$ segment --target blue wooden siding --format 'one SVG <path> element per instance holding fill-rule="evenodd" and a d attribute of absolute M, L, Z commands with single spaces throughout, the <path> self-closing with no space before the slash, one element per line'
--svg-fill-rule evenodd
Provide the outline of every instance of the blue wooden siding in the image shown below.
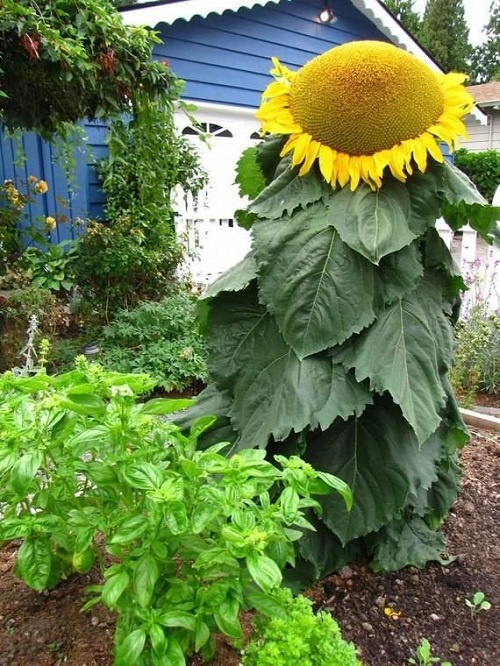
<path fill-rule="evenodd" d="M 77 149 L 75 157 L 76 168 L 72 183 L 68 181 L 56 159 L 57 147 L 43 141 L 33 133 L 24 133 L 20 140 L 8 138 L 3 134 L 0 141 L 0 181 L 12 180 L 20 191 L 26 193 L 28 178 L 34 176 L 47 182 L 49 188 L 46 194 L 35 194 L 32 201 L 23 210 L 21 225 L 24 243 L 29 243 L 29 235 L 25 233 L 26 227 L 34 226 L 46 232 L 48 241 L 56 243 L 73 238 L 82 230 L 77 221 L 86 219 L 88 207 L 85 184 L 86 174 L 81 151 Z M 49 231 L 44 221 L 47 216 L 55 217 L 59 221 L 54 231 Z"/>
<path fill-rule="evenodd" d="M 155 28 L 160 32 L 163 42 L 154 48 L 154 57 L 168 60 L 174 72 L 187 82 L 183 96 L 191 100 L 247 107 L 259 107 L 262 92 L 270 80 L 271 57 L 275 56 L 292 69 L 297 69 L 310 59 L 334 46 L 361 39 L 372 39 L 387 41 L 383 34 L 349 2 L 342 0 L 333 0 L 330 5 L 338 21 L 323 25 L 319 20 L 319 15 L 324 6 L 324 0 L 283 0 L 277 5 L 259 6 L 219 15 L 211 14 L 206 18 L 195 17 L 189 21 L 178 20 L 172 25 L 160 24 Z"/>

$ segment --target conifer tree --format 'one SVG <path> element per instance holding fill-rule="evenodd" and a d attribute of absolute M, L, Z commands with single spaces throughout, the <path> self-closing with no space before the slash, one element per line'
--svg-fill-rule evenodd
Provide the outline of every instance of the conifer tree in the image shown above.
<path fill-rule="evenodd" d="M 486 34 L 486 41 L 475 49 L 472 57 L 471 72 L 471 80 L 476 83 L 483 83 L 493 81 L 500 81 L 500 0 L 492 0 L 490 7 L 490 13 L 489 20 L 484 30 Z"/>
<path fill-rule="evenodd" d="M 469 42 L 469 31 L 465 17 L 463 0 L 427 0 L 420 35 L 421 42 L 435 59 L 445 72 L 455 71 L 462 72 L 469 72 L 469 61 L 472 53 L 472 49 Z"/>
<path fill-rule="evenodd" d="M 386 0 L 385 5 L 393 15 L 397 18 L 413 37 L 418 39 L 421 27 L 421 20 L 420 15 L 414 10 L 414 0 Z"/>

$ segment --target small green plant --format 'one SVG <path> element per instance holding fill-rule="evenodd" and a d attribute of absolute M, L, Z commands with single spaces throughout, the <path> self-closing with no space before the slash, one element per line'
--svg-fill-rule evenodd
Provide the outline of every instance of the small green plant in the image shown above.
<path fill-rule="evenodd" d="M 47 647 L 47 651 L 55 656 L 58 660 L 62 661 L 66 661 L 66 656 L 62 650 L 62 641 L 55 641 L 48 644 Z"/>
<path fill-rule="evenodd" d="M 314 614 L 311 601 L 300 595 L 294 598 L 289 589 L 282 589 L 275 594 L 279 604 L 277 614 L 270 622 L 268 618 L 256 621 L 258 632 L 245 649 L 242 661 L 242 666 L 287 666 L 291 664 L 298 666 L 361 666 L 361 662 L 357 659 L 355 646 L 343 639 L 338 625 L 329 613 L 323 611 Z"/>
<path fill-rule="evenodd" d="M 491 607 L 491 603 L 486 599 L 485 594 L 481 591 L 477 591 L 472 597 L 471 599 L 467 598 L 465 600 L 465 604 L 469 609 L 472 617 L 474 617 L 478 612 L 483 611 L 488 611 Z"/>
<path fill-rule="evenodd" d="M 329 474 L 318 472 L 297 457 L 276 456 L 276 466 L 265 460 L 265 450 L 245 449 L 230 457 L 221 454 L 229 445 L 222 442 L 203 451 L 197 450 L 197 439 L 216 419 L 205 416 L 195 420 L 186 436 L 172 422 L 159 418 L 189 405 L 189 400 L 154 399 L 139 404 L 138 397 L 155 385 L 147 376 L 109 372 L 79 357 L 74 371 L 54 377 L 41 373 L 28 377 L 16 377 L 10 372 L 0 376 L 0 542 L 21 540 L 14 573 L 37 591 L 53 586 L 73 572 L 87 572 L 98 559 L 105 583 L 88 589 L 93 595 L 84 608 L 101 603 L 118 614 L 114 666 L 185 666 L 187 654 L 195 650 L 207 658 L 215 652 L 214 634 L 222 632 L 236 641 L 242 640 L 239 611 L 252 608 L 268 616 L 281 611 L 273 592 L 280 586 L 284 567 L 295 562 L 294 543 L 310 525 L 304 513 L 320 506 L 311 496 L 338 491 L 350 507 L 353 498 L 346 484 Z M 114 564 L 106 566 L 102 551 L 102 541 Z"/>
<path fill-rule="evenodd" d="M 440 666 L 452 666 L 451 662 L 447 661 L 441 661 L 441 659 L 432 655 L 431 644 L 427 638 L 423 637 L 415 652 L 415 658 L 412 657 L 408 659 L 408 663 L 417 666 L 430 666 L 433 664 L 440 664 Z"/>
<path fill-rule="evenodd" d="M 158 302 L 143 302 L 133 310 L 120 310 L 112 323 L 104 328 L 103 333 L 101 362 L 110 369 L 122 372 L 144 372 L 153 377 L 157 385 L 167 391 L 184 389 L 197 380 L 202 382 L 206 377 L 205 348 L 195 320 L 195 299 L 189 294 L 182 293 L 169 296 Z"/>
<path fill-rule="evenodd" d="M 59 292 L 64 291 L 70 291 L 75 285 L 75 263 L 77 255 L 77 241 L 66 240 L 56 245 L 48 245 L 43 250 L 37 247 L 28 247 L 21 256 L 21 263 L 31 277 L 32 285 L 37 288 Z"/>

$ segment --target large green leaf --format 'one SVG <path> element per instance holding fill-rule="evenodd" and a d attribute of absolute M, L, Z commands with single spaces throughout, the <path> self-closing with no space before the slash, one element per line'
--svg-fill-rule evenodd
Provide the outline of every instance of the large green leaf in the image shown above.
<path fill-rule="evenodd" d="M 468 224 L 479 233 L 481 237 L 489 243 L 498 237 L 498 221 L 500 221 L 500 207 L 494 207 L 489 205 L 479 192 L 476 187 L 466 175 L 451 163 L 445 161 L 444 168 L 444 182 L 443 189 L 446 202 L 443 206 L 442 215 L 452 229 L 457 230 L 466 224 Z"/>
<path fill-rule="evenodd" d="M 357 381 L 370 380 L 370 388 L 378 393 L 389 392 L 414 430 L 421 444 L 438 428 L 441 418 L 439 412 L 446 402 L 440 378 L 441 370 L 448 366 L 452 358 L 453 340 L 450 324 L 435 300 L 440 298 L 441 290 L 440 283 L 431 276 L 421 282 L 418 288 L 406 297 L 397 301 L 386 309 L 377 320 L 347 351 L 344 357 L 344 365 L 355 369 Z"/>
<path fill-rule="evenodd" d="M 437 179 L 435 175 L 415 173 L 405 185 L 394 179 L 386 179 L 382 188 L 373 191 L 364 183 L 353 192 L 346 188 L 334 193 L 328 202 L 329 208 L 329 219 L 338 231 L 343 241 L 374 264 L 378 264 L 383 257 L 404 248 L 434 223 L 439 213 L 440 201 L 437 191 Z"/>
<path fill-rule="evenodd" d="M 239 187 L 239 197 L 247 196 L 253 200 L 264 188 L 266 184 L 262 171 L 256 159 L 257 146 L 252 146 L 244 150 L 237 162 L 235 182 Z"/>
<path fill-rule="evenodd" d="M 437 528 L 447 516 L 450 508 L 456 499 L 460 485 L 461 473 L 461 468 L 459 463 L 457 454 L 455 453 L 450 457 L 445 458 L 438 463 L 437 470 L 438 478 L 429 489 L 420 489 L 417 495 L 409 498 L 409 503 L 417 514 L 424 518 L 430 527 Z"/>
<path fill-rule="evenodd" d="M 444 558 L 445 542 L 442 533 L 432 531 L 427 525 L 423 519 L 417 516 L 410 517 L 412 518 L 395 520 L 381 530 L 378 534 L 373 558 L 371 566 L 374 571 L 395 571 L 407 566 L 412 566 L 422 568 L 430 561 L 437 561 L 442 564 L 449 564 L 453 558 Z"/>
<path fill-rule="evenodd" d="M 256 288 L 252 285 L 243 292 L 220 294 L 211 304 L 209 345 L 211 374 L 221 387 L 234 387 L 234 403 L 231 409 L 232 422 L 240 437 L 238 446 L 265 447 L 271 435 L 278 441 L 287 437 L 291 431 L 299 432 L 308 426 L 326 428 L 338 417 L 347 418 L 353 413 L 360 414 L 371 398 L 367 389 L 356 382 L 352 374 L 334 363 L 330 357 L 317 355 L 300 360 L 292 349 L 287 345 L 279 331 L 275 320 L 257 300 Z"/>
<path fill-rule="evenodd" d="M 260 296 L 277 319 L 279 327 L 285 339 L 301 358 L 318 352 L 341 342 L 369 325 L 375 319 L 374 302 L 376 295 L 374 266 L 343 243 L 337 231 L 328 223 L 326 207 L 318 202 L 301 211 L 297 211 L 293 216 L 272 222 L 260 220 L 254 224 L 254 247 L 260 274 L 259 284 Z"/>
<path fill-rule="evenodd" d="M 429 488 L 436 479 L 435 463 L 441 455 L 441 440 L 435 436 L 420 446 L 410 426 L 402 416 L 400 410 L 386 397 L 379 397 L 373 406 L 368 406 L 361 417 L 353 417 L 347 423 L 338 421 L 324 433 L 309 437 L 305 459 L 317 469 L 328 472 L 343 479 L 351 488 L 353 496 L 353 508 L 348 512 L 342 499 L 337 493 L 320 499 L 323 509 L 322 519 L 344 544 L 355 538 L 377 530 L 389 521 L 397 517 L 404 506 L 409 493 L 416 493 L 421 488 Z"/>
<path fill-rule="evenodd" d="M 256 147 L 256 160 L 263 174 L 267 184 L 269 184 L 273 178 L 279 165 L 283 160 L 280 154 L 283 147 L 288 137 L 279 134 L 277 135 L 267 135 Z"/>
<path fill-rule="evenodd" d="M 233 291 L 237 292 L 246 288 L 257 276 L 257 266 L 252 252 L 249 252 L 241 261 L 226 271 L 209 286 L 200 299 L 205 300 L 213 298 L 222 292 Z"/>
<path fill-rule="evenodd" d="M 292 168 L 287 157 L 280 165 L 284 167 L 282 171 L 274 179 L 256 198 L 248 207 L 248 211 L 268 220 L 274 220 L 280 218 L 285 214 L 290 214 L 297 208 L 304 208 L 309 204 L 318 200 L 327 193 L 326 185 L 322 179 L 317 176 L 315 172 L 311 171 L 304 176 L 300 176 L 298 167 Z"/>
<path fill-rule="evenodd" d="M 381 307 L 402 298 L 413 290 L 416 286 L 423 273 L 423 267 L 417 240 L 410 245 L 403 248 L 397 252 L 387 255 L 381 259 L 377 276 L 381 284 L 378 290 L 380 299 L 377 304 Z"/>
<path fill-rule="evenodd" d="M 448 247 L 435 228 L 430 228 L 427 232 L 424 241 L 424 263 L 426 267 L 431 267 L 442 271 L 446 274 L 448 282 L 448 292 L 451 297 L 457 297 L 461 291 L 465 291 L 467 288 L 462 277 L 460 269 L 453 257 Z"/>
<path fill-rule="evenodd" d="M 408 227 L 407 220 L 410 214 L 410 198 L 407 188 L 402 183 L 390 182 L 382 188 L 373 191 L 366 185 L 361 185 L 353 193 L 346 187 L 334 193 L 329 202 L 329 220 L 334 225 L 343 241 L 374 264 L 378 264 L 382 257 L 403 248 L 414 240 L 415 236 Z"/>

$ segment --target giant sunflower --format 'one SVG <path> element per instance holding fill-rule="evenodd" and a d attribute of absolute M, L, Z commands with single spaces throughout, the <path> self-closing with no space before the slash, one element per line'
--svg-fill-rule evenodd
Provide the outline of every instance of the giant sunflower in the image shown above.
<path fill-rule="evenodd" d="M 434 72 L 414 56 L 390 44 L 374 41 L 359 41 L 336 47 L 306 63 L 297 73 L 291 71 L 274 58 L 271 74 L 277 79 L 266 88 L 257 117 L 261 122 L 262 132 L 290 135 L 281 154 L 292 153 L 292 165 L 301 165 L 300 175 L 306 174 L 317 160 L 323 177 L 334 187 L 338 184 L 343 187 L 349 182 L 351 190 L 355 190 L 362 179 L 373 189 L 380 187 L 384 170 L 388 167 L 395 178 L 404 182 L 413 169 L 413 162 L 423 173 L 427 167 L 428 154 L 438 162 L 444 161 L 438 143 L 442 141 L 447 143 L 451 151 L 455 148 L 459 136 L 468 136 L 461 118 L 473 108 L 473 100 L 462 84 L 467 76 L 457 73 L 443 74 Z"/>

